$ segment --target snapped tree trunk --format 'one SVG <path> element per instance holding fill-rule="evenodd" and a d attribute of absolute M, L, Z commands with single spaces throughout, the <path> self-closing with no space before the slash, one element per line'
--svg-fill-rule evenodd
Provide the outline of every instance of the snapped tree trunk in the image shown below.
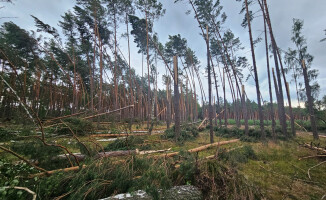
<path fill-rule="evenodd" d="M 302 67 L 303 71 L 304 79 L 306 90 L 306 94 L 308 102 L 308 108 L 310 116 L 311 126 L 311 127 L 313 134 L 314 139 L 317 140 L 319 139 L 319 136 L 317 131 L 316 120 L 313 107 L 313 98 L 311 94 L 311 87 L 309 83 L 308 72 L 307 68 L 306 67 L 305 62 L 302 58 Z"/>
<path fill-rule="evenodd" d="M 254 70 L 256 90 L 257 96 L 258 107 L 260 123 L 260 128 L 263 140 L 264 139 L 266 139 L 266 137 L 264 129 L 264 120 L 261 103 L 261 97 L 260 99 L 261 94 L 260 92 L 258 75 L 257 70 L 255 55 L 253 40 L 252 36 L 251 25 L 250 17 L 249 13 L 248 4 L 248 0 L 245 0 L 247 17 L 249 32 L 250 41 L 252 56 Z"/>
<path fill-rule="evenodd" d="M 174 69 L 174 109 L 175 117 L 174 115 L 175 123 L 175 138 L 176 142 L 179 138 L 180 134 L 180 108 L 179 106 L 180 98 L 178 84 L 178 63 L 177 56 L 175 56 L 173 57 Z"/>

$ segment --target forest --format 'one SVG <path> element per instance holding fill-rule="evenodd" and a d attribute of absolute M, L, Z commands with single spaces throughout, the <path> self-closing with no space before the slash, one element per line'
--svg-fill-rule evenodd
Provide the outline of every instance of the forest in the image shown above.
<path fill-rule="evenodd" d="M 53 24 L 48 23 L 49 17 L 27 12 L 20 15 L 33 20 L 33 25 L 24 27 L 15 22 L 15 17 L 0 14 L 0 199 L 24 200 L 53 199 L 59 200 L 100 199 L 106 200 L 127 199 L 173 199 L 177 200 L 224 199 L 326 199 L 326 95 L 323 84 L 325 74 L 315 62 L 319 57 L 310 53 L 311 46 L 305 31 L 310 26 L 302 19 L 292 17 L 288 46 L 284 48 L 282 35 L 273 20 L 271 0 L 236 0 L 232 2 L 238 10 L 233 10 L 243 21 L 238 25 L 247 36 L 242 41 L 228 21 L 230 11 L 223 7 L 225 0 L 74 0 L 70 10 L 61 10 L 60 20 Z M 178 15 L 190 16 L 197 30 L 188 30 L 202 40 L 198 48 L 192 44 L 200 42 L 179 34 L 169 34 L 170 27 L 156 27 L 174 6 L 185 7 Z M 0 12 L 4 11 L 23 2 L 14 0 L 0 0 Z M 318 40 L 318 44 L 326 45 L 326 30 Z M 185 23 L 174 19 L 170 23 Z M 55 12 L 49 8 L 46 12 Z"/>

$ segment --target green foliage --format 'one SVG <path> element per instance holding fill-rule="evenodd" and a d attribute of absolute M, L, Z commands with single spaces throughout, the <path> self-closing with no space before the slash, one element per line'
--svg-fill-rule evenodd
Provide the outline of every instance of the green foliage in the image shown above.
<path fill-rule="evenodd" d="M 258 189 L 253 186 L 243 175 L 239 174 L 236 169 L 218 160 L 208 160 L 201 165 L 200 169 L 200 173 L 196 180 L 196 184 L 203 192 L 206 199 L 261 199 L 261 195 Z"/>
<path fill-rule="evenodd" d="M 178 181 L 180 178 L 181 177 L 182 177 L 181 181 L 176 183 L 179 184 L 194 184 L 196 179 L 196 175 L 198 174 L 198 167 L 196 161 L 196 159 L 193 154 L 190 153 L 186 151 L 181 151 L 180 154 L 181 158 L 182 156 L 182 161 L 177 171 L 176 171 L 174 176 L 176 176 L 174 179 Z"/>
<path fill-rule="evenodd" d="M 145 150 L 150 149 L 151 145 L 150 144 L 142 145 L 144 143 L 144 139 L 143 137 L 135 136 L 128 136 L 130 137 L 115 140 L 114 142 L 107 145 L 107 146 L 103 149 L 107 151 L 124 150 L 132 150 L 137 148 L 141 150 Z"/>
<path fill-rule="evenodd" d="M 9 187 L 19 186 L 34 185 L 35 183 L 38 179 L 37 178 L 33 179 L 24 179 L 25 176 L 26 178 L 29 174 L 38 172 L 32 167 L 31 167 L 25 163 L 23 163 L 13 164 L 8 161 L 4 159 L 0 159 L 0 199 L 15 199 L 19 200 L 28 199 L 30 198 L 30 194 L 20 191 L 22 190 L 8 189 L 3 188 L 6 187 L 11 186 Z"/>
<path fill-rule="evenodd" d="M 196 126 L 184 126 L 180 127 L 182 128 L 180 132 L 180 136 L 177 141 L 177 142 L 182 144 L 183 143 L 186 141 L 196 139 L 194 138 L 198 137 L 199 133 Z M 175 140 L 175 128 L 174 126 L 169 129 L 166 129 L 164 133 L 161 137 L 163 139 Z"/>
<path fill-rule="evenodd" d="M 6 129 L 1 127 L 0 128 L 0 142 L 5 142 L 7 141 L 14 140 L 18 137 L 17 136 Z"/>
<path fill-rule="evenodd" d="M 52 199 L 63 194 L 68 193 L 65 199 L 98 199 L 107 197 L 119 193 L 131 192 L 140 189 L 144 189 L 156 199 L 159 199 L 158 193 L 157 189 L 169 189 L 172 185 L 172 165 L 168 161 L 136 158 L 137 157 L 131 157 L 117 165 L 107 159 L 102 160 L 101 164 L 97 163 L 92 164 L 76 173 L 59 173 L 55 174 L 50 177 L 42 179 L 39 185 L 39 189 L 38 194 L 41 199 Z"/>
<path fill-rule="evenodd" d="M 249 129 L 248 134 L 249 135 L 245 135 L 245 131 L 236 127 L 230 128 L 221 127 L 221 128 L 216 127 L 214 128 L 215 134 L 216 136 L 228 138 L 239 138 L 241 141 L 246 142 L 259 142 L 261 139 L 261 132 L 259 127 L 251 128 Z M 280 126 L 276 126 L 275 129 L 276 134 L 276 138 L 280 139 L 281 140 L 285 140 L 286 138 L 282 132 L 281 128 Z M 265 131 L 266 135 L 267 138 L 272 139 L 272 132 L 270 128 L 269 127 L 265 127 Z"/>
<path fill-rule="evenodd" d="M 44 145 L 41 141 L 37 140 L 35 141 L 17 142 L 12 144 L 11 147 L 12 150 L 18 153 L 28 157 L 36 162 L 37 161 L 41 167 L 52 168 L 56 168 L 56 166 L 54 166 L 54 161 L 53 163 L 52 158 L 58 155 L 63 153 L 63 151 L 61 148 L 54 146 L 48 146 Z"/>
<path fill-rule="evenodd" d="M 236 166 L 238 162 L 239 163 L 247 163 L 249 159 L 256 159 L 257 157 L 254 151 L 251 146 L 247 145 L 246 146 L 229 151 L 228 152 L 224 151 L 220 152 L 218 158 L 221 160 L 227 161 L 227 162 L 231 163 L 232 166 Z"/>
<path fill-rule="evenodd" d="M 94 132 L 94 128 L 92 122 L 83 119 L 77 118 L 68 118 L 63 121 L 72 129 L 73 133 L 79 136 L 83 136 L 86 135 L 91 134 Z M 66 135 L 70 135 L 72 134 L 68 127 L 66 125 L 62 124 L 57 128 L 52 128 L 50 132 L 54 133 L 52 134 Z"/>
<path fill-rule="evenodd" d="M 240 129 L 236 127 L 231 128 L 231 129 L 223 127 L 220 128 L 216 127 L 214 129 L 216 137 L 217 136 L 230 138 L 233 137 L 239 138 L 243 136 L 244 134 L 244 130 Z"/>

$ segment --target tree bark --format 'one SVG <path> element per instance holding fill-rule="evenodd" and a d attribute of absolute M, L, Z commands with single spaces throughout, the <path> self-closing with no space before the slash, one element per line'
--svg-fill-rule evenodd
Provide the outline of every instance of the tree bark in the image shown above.
<path fill-rule="evenodd" d="M 173 57 L 174 67 L 174 102 L 175 124 L 175 139 L 176 141 L 179 139 L 180 135 L 180 108 L 179 106 L 180 98 L 178 84 L 179 83 L 178 78 L 178 63 L 177 56 L 175 56 Z"/>
<path fill-rule="evenodd" d="M 247 16 L 248 25 L 249 31 L 249 35 L 251 48 L 253 64 L 254 69 L 255 81 L 257 97 L 258 106 L 260 123 L 260 128 L 262 136 L 262 139 L 266 140 L 266 135 L 264 129 L 264 120 L 261 103 L 261 97 L 260 99 L 261 94 L 260 92 L 258 76 L 256 63 L 254 47 L 251 28 L 251 23 L 249 13 L 248 4 L 248 0 L 245 0 Z"/>
<path fill-rule="evenodd" d="M 270 67 L 269 59 L 268 46 L 267 30 L 266 23 L 266 19 L 264 16 L 264 29 L 265 39 L 266 57 L 267 66 L 268 78 L 269 87 L 270 105 L 270 111 L 272 123 L 272 136 L 274 140 L 275 138 L 275 127 L 276 125 L 274 113 L 273 102 L 272 88 L 271 84 Z M 265 17 L 265 11 L 263 7 L 262 8 L 263 14 Z"/>
<path fill-rule="evenodd" d="M 211 72 L 210 55 L 209 42 L 208 25 L 206 28 L 206 35 L 207 53 L 207 57 L 208 75 L 208 87 L 209 105 L 208 107 L 209 111 L 209 115 L 210 133 L 210 142 L 213 143 L 214 143 L 214 139 L 213 124 L 212 119 L 213 121 L 213 116 L 212 99 L 212 89 L 211 76 Z"/>
<path fill-rule="evenodd" d="M 278 102 L 278 113 L 280 122 L 282 129 L 283 134 L 287 135 L 288 137 L 286 120 L 285 113 L 284 102 L 283 91 L 282 86 L 281 75 L 280 71 L 277 56 L 278 58 L 277 51 L 277 47 L 276 42 L 274 37 L 270 19 L 267 3 L 267 0 L 263 0 L 264 2 L 265 7 L 266 21 L 269 28 L 269 31 L 272 44 L 274 59 L 277 77 L 278 85 L 278 94 L 277 98 Z"/>
<path fill-rule="evenodd" d="M 313 134 L 314 139 L 317 140 L 319 139 L 319 136 L 317 131 L 316 120 L 314 112 L 313 103 L 313 98 L 311 94 L 311 87 L 309 83 L 308 72 L 307 68 L 306 67 L 305 62 L 302 58 L 302 63 L 301 63 L 303 71 L 304 79 L 306 90 L 306 94 L 308 102 L 308 108 L 310 116 L 311 126 L 311 127 Z"/>

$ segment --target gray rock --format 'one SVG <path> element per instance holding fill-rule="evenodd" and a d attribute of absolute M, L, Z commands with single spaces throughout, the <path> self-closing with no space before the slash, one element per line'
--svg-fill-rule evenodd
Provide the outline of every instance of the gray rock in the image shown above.
<path fill-rule="evenodd" d="M 126 200 L 152 200 L 153 198 L 146 193 L 146 192 L 142 190 L 137 190 L 139 191 L 136 191 L 132 193 L 128 193 L 120 194 L 110 197 L 102 199 L 99 200 L 123 200 L 121 199 Z"/>
<path fill-rule="evenodd" d="M 162 190 L 159 190 L 160 195 L 162 200 L 202 200 L 203 198 L 202 193 L 197 187 L 189 185 L 185 185 L 183 186 L 176 186 L 164 192 L 164 194 Z M 142 190 L 138 190 L 137 192 L 131 193 L 120 194 L 100 200 L 149 200 L 153 200 L 153 198 L 144 191 Z"/>

